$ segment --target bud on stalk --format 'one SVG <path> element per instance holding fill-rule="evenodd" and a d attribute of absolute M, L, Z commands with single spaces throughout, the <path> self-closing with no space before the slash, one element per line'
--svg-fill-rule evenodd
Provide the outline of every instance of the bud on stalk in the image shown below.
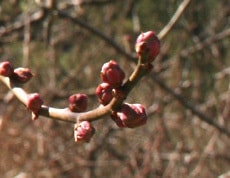
<path fill-rule="evenodd" d="M 68 100 L 69 102 L 69 109 L 73 112 L 82 112 L 86 111 L 88 102 L 88 96 L 85 94 L 78 93 L 78 94 L 71 95 Z"/>
<path fill-rule="evenodd" d="M 123 104 L 120 111 L 116 112 L 114 111 L 111 116 L 112 118 L 116 123 L 119 127 L 124 127 L 133 128 L 138 127 L 145 124 L 147 121 L 147 117 L 144 106 L 140 104 L 130 104 L 127 103 Z"/>
<path fill-rule="evenodd" d="M 13 75 L 14 69 L 12 65 L 11 65 L 9 61 L 3 61 L 5 62 L 1 62 L 0 65 L 0 75 L 7 77 L 9 77 Z"/>
<path fill-rule="evenodd" d="M 95 131 L 95 130 L 91 123 L 87 121 L 82 121 L 84 122 L 81 122 L 77 124 L 75 124 L 74 133 L 75 142 L 89 142 L 92 136 L 94 135 Z"/>
<path fill-rule="evenodd" d="M 117 88 L 117 87 L 121 86 L 122 83 L 125 77 L 125 73 L 124 72 L 120 67 L 114 60 L 110 60 L 110 61 L 106 63 L 102 66 L 101 73 L 101 80 L 106 83 L 109 83 L 113 88 Z"/>
<path fill-rule="evenodd" d="M 142 58 L 142 63 L 149 63 L 153 62 L 153 61 L 159 53 L 160 49 L 160 42 L 158 38 L 153 31 L 150 31 L 143 33 L 139 35 L 136 41 L 135 47 L 136 53 L 137 51 L 138 56 Z"/>
<path fill-rule="evenodd" d="M 103 105 L 107 105 L 112 99 L 113 97 L 112 90 L 113 88 L 109 85 L 111 84 L 105 83 L 101 83 L 101 85 L 100 83 L 96 89 L 96 94 L 98 97 L 99 102 Z"/>

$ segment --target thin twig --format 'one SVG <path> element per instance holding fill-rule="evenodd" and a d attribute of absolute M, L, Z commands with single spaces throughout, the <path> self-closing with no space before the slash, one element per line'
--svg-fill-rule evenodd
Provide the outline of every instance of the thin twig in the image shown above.
<path fill-rule="evenodd" d="M 194 46 L 192 46 L 181 51 L 180 56 L 185 57 L 186 57 L 194 53 L 203 49 L 208 46 L 214 42 L 221 40 L 229 36 L 230 36 L 230 28 L 229 28 L 225 30 L 204 40 L 204 41 L 198 43 Z"/>
<path fill-rule="evenodd" d="M 225 128 L 221 126 L 212 119 L 198 109 L 194 107 L 194 105 L 186 100 L 181 95 L 177 94 L 172 90 L 165 84 L 160 79 L 159 77 L 155 75 L 153 79 L 157 84 L 161 86 L 164 90 L 172 95 L 175 99 L 179 101 L 182 105 L 183 106 L 188 109 L 202 121 L 207 123 L 208 124 L 213 126 L 219 130 L 220 132 L 230 136 L 230 131 L 229 131 Z M 125 56 L 128 60 L 133 61 L 134 57 L 121 48 L 117 43 L 100 31 L 86 23 L 83 22 L 78 19 L 73 17 L 66 13 L 59 11 L 57 11 L 59 16 L 70 20 L 76 24 L 80 25 L 80 26 L 89 31 L 103 40 L 108 44 L 114 48 L 117 52 Z M 161 35 L 161 38 L 165 37 L 168 34 L 169 30 L 166 34 L 165 32 L 164 35 Z M 172 25 L 172 26 L 175 25 L 176 20 Z M 187 2 L 188 4 L 188 1 L 184 1 L 184 3 Z M 177 19 L 178 21 L 179 17 L 179 15 Z"/>
<path fill-rule="evenodd" d="M 185 107 L 190 110 L 193 114 L 197 115 L 200 119 L 201 120 L 209 124 L 210 125 L 214 126 L 216 128 L 222 133 L 226 134 L 226 135 L 230 136 L 230 131 L 223 127 L 217 123 L 211 118 L 209 117 L 198 109 L 194 107 L 194 105 L 187 100 L 182 96 L 178 94 L 171 89 L 155 74 L 153 76 L 152 74 L 152 79 L 163 89 L 168 93 L 170 94 L 176 99 Z"/>
<path fill-rule="evenodd" d="M 67 108 L 62 109 L 51 107 L 44 105 L 43 104 L 39 111 L 38 115 L 44 116 L 52 119 L 65 121 L 68 122 L 72 122 L 74 123 L 78 121 L 94 121 L 102 118 L 103 116 L 111 114 L 111 112 L 115 110 L 121 105 L 128 95 L 132 89 L 141 78 L 148 73 L 148 70 L 146 70 L 146 66 L 143 65 L 139 62 L 134 71 L 128 80 L 121 86 L 120 90 L 124 92 L 124 97 L 114 96 L 114 97 L 108 105 L 104 106 L 99 106 L 95 109 L 85 112 L 78 113 L 72 112 Z M 19 86 L 16 85 L 7 77 L 0 76 L 0 81 L 2 81 L 13 93 L 19 100 L 20 102 L 26 106 L 28 101 L 28 96 L 29 94 L 23 89 Z M 141 59 L 138 60 L 141 61 Z"/>
<path fill-rule="evenodd" d="M 115 49 L 117 52 L 121 54 L 127 58 L 135 59 L 137 59 L 128 53 L 113 40 L 109 37 L 104 34 L 104 33 L 88 24 L 82 21 L 78 18 L 77 17 L 73 17 L 67 13 L 59 10 L 57 10 L 57 15 L 61 18 L 67 19 L 76 24 L 80 26 L 85 29 L 94 34 L 100 38 Z"/>
<path fill-rule="evenodd" d="M 0 37 L 4 36 L 4 35 L 12 33 L 14 31 L 19 30 L 25 27 L 25 19 L 21 19 L 23 20 L 16 21 L 15 23 L 9 24 L 10 25 L 0 27 Z M 32 23 L 42 20 L 45 16 L 45 9 L 41 8 L 41 9 L 33 13 L 33 14 L 28 17 L 28 22 L 26 23 Z"/>
<path fill-rule="evenodd" d="M 166 37 L 166 36 L 170 31 L 179 19 L 185 10 L 188 6 L 191 1 L 192 0 L 184 0 L 179 6 L 177 10 L 172 17 L 166 26 L 162 29 L 158 35 L 159 39 L 161 40 Z"/>

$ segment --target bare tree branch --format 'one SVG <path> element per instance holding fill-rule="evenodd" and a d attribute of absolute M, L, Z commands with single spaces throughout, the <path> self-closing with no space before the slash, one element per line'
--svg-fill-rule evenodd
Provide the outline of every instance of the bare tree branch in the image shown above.
<path fill-rule="evenodd" d="M 91 110 L 87 112 L 83 112 L 79 113 L 71 112 L 68 108 L 60 109 L 43 105 L 42 106 L 38 113 L 38 115 L 45 116 L 52 119 L 59 120 L 76 123 L 78 121 L 94 121 L 102 118 L 103 116 L 111 114 L 111 112 L 117 109 L 123 102 L 126 98 L 130 92 L 135 86 L 139 80 L 149 72 L 150 71 L 146 70 L 146 66 L 145 66 L 140 63 L 139 62 L 134 71 L 126 82 L 122 85 L 120 89 L 123 93 L 125 97 L 121 97 L 115 96 L 114 97 L 108 105 L 104 106 L 98 106 L 98 108 Z M 0 76 L 0 81 L 2 81 L 13 93 L 19 100 L 20 102 L 26 106 L 28 101 L 28 96 L 29 94 L 23 89 L 19 86 L 16 85 L 7 77 Z"/>
<path fill-rule="evenodd" d="M 215 42 L 223 39 L 229 36 L 230 36 L 230 28 L 229 28 L 225 30 L 204 40 L 204 41 L 197 43 L 196 44 L 196 45 L 189 47 L 181 51 L 180 56 L 185 57 L 186 57 L 194 53 L 203 49 L 211 44 Z"/>
<path fill-rule="evenodd" d="M 158 35 L 159 39 L 161 40 L 166 37 L 166 36 L 170 31 L 179 19 L 188 6 L 191 1 L 192 0 L 184 0 L 179 6 L 177 10 L 172 17 L 168 23 L 161 31 Z"/>
<path fill-rule="evenodd" d="M 168 93 L 170 94 L 176 99 L 185 107 L 190 110 L 193 114 L 198 116 L 200 119 L 201 120 L 209 124 L 210 125 L 214 126 L 216 128 L 222 133 L 227 134 L 225 135 L 230 136 L 230 131 L 225 128 L 214 121 L 213 118 L 208 117 L 208 116 L 196 108 L 192 103 L 187 100 L 182 96 L 178 94 L 171 89 L 155 74 L 153 76 L 152 74 L 152 79 L 163 89 Z"/>

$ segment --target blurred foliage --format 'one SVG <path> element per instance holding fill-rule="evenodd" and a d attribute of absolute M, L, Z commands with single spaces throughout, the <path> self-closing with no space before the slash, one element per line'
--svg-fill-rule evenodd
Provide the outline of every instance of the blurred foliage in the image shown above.
<path fill-rule="evenodd" d="M 202 122 L 169 94 L 163 90 L 151 79 L 151 75 L 145 77 L 131 93 L 127 100 L 132 103 L 136 102 L 144 104 L 149 112 L 149 120 L 147 125 L 136 129 L 119 129 L 109 118 L 95 122 L 96 134 L 90 143 L 82 145 L 74 144 L 73 133 L 73 126 L 68 123 L 54 121 L 42 117 L 34 123 L 30 119 L 30 113 L 13 97 L 6 101 L 10 94 L 2 84 L 0 90 L 0 138 L 1 142 L 0 151 L 0 176 L 10 178 L 20 174 L 26 177 L 72 177 L 76 178 L 85 177 L 176 177 L 206 177 L 213 178 L 229 171 L 230 159 L 229 149 L 230 147 L 229 138 L 217 131 L 212 127 Z M 45 104 L 56 107 L 66 108 L 68 95 L 82 91 L 90 96 L 90 109 L 99 105 L 93 91 L 100 82 L 99 76 L 101 65 L 111 59 L 117 60 L 128 76 L 133 71 L 133 64 L 101 39 L 78 25 L 66 19 L 61 19 L 51 10 L 44 18 L 33 23 L 28 26 L 8 33 L 0 37 L 0 60 L 9 60 L 16 66 L 23 66 L 30 67 L 36 76 L 25 88 L 29 92 L 39 92 L 45 100 Z M 162 51 L 155 63 L 155 68 L 167 66 L 165 71 L 159 74 L 163 81 L 172 89 L 177 89 L 181 95 L 214 120 L 229 128 L 229 114 L 225 116 L 225 110 L 230 110 L 229 75 L 222 72 L 230 67 L 229 36 L 209 44 L 205 47 L 186 56 L 181 56 L 181 52 L 225 30 L 229 29 L 230 17 L 229 1 L 225 0 L 193 0 L 180 19 L 165 39 L 161 41 Z M 72 1 L 56 0 L 57 7 L 97 29 L 108 36 L 129 52 L 134 53 L 134 43 L 137 35 L 142 31 L 154 30 L 158 33 L 167 24 L 182 1 L 178 0 L 125 0 L 115 0 L 100 4 L 70 5 Z M 0 2 L 0 30 L 16 22 L 22 22 L 41 7 L 33 1 L 25 0 L 10 0 Z M 126 35 L 131 35 L 131 52 L 127 46 Z M 157 112 L 151 113 L 152 107 L 158 107 Z M 24 40 L 29 33 L 29 41 Z M 28 53 L 24 52 L 28 48 Z"/>

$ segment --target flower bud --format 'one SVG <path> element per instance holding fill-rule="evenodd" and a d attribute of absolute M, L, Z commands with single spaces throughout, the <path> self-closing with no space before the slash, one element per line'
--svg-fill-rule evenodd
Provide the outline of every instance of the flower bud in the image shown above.
<path fill-rule="evenodd" d="M 89 142 L 92 136 L 94 135 L 95 131 L 95 130 L 91 123 L 87 121 L 83 121 L 83 122 L 78 123 L 80 124 L 75 124 L 74 129 L 74 134 L 75 142 Z"/>
<path fill-rule="evenodd" d="M 141 60 L 145 60 L 141 62 L 146 62 L 151 63 L 159 53 L 160 49 L 160 42 L 158 38 L 153 31 L 150 31 L 143 33 L 139 35 L 136 41 L 135 48 L 136 51 L 138 55 L 142 57 L 147 59 L 143 59 Z"/>
<path fill-rule="evenodd" d="M 25 83 L 29 81 L 33 76 L 33 75 L 30 70 L 29 68 L 22 68 L 22 67 L 14 69 L 14 71 L 13 75 L 9 78 L 18 83 Z"/>
<path fill-rule="evenodd" d="M 38 93 L 33 93 L 28 95 L 27 105 L 26 105 L 28 109 L 30 109 L 33 113 L 37 114 L 39 110 L 40 110 L 43 103 L 43 101 Z"/>
<path fill-rule="evenodd" d="M 0 65 L 0 75 L 7 77 L 9 77 L 13 74 L 14 70 L 13 66 L 11 65 L 9 61 L 3 61 L 5 62 L 1 62 Z"/>
<path fill-rule="evenodd" d="M 73 112 L 84 112 L 87 108 L 88 100 L 88 96 L 85 94 L 78 93 L 80 94 L 75 94 L 70 96 L 68 100 L 69 102 L 69 109 Z"/>
<path fill-rule="evenodd" d="M 126 103 L 122 105 L 121 110 L 117 112 L 113 112 L 111 116 L 112 118 L 116 123 L 119 127 L 125 127 L 132 128 L 137 127 L 143 125 L 147 122 L 147 117 L 144 106 L 140 104 L 128 104 Z"/>
<path fill-rule="evenodd" d="M 96 89 L 96 94 L 98 97 L 99 102 L 104 105 L 106 105 L 111 101 L 113 97 L 112 90 L 113 88 L 109 85 L 111 84 L 105 83 L 101 83 Z"/>
<path fill-rule="evenodd" d="M 121 86 L 122 83 L 125 77 L 125 73 L 124 72 L 120 67 L 114 60 L 110 60 L 109 62 L 105 63 L 102 67 L 101 71 L 101 75 L 100 76 L 102 81 L 110 84 L 113 88 L 117 88 L 117 87 Z"/>

